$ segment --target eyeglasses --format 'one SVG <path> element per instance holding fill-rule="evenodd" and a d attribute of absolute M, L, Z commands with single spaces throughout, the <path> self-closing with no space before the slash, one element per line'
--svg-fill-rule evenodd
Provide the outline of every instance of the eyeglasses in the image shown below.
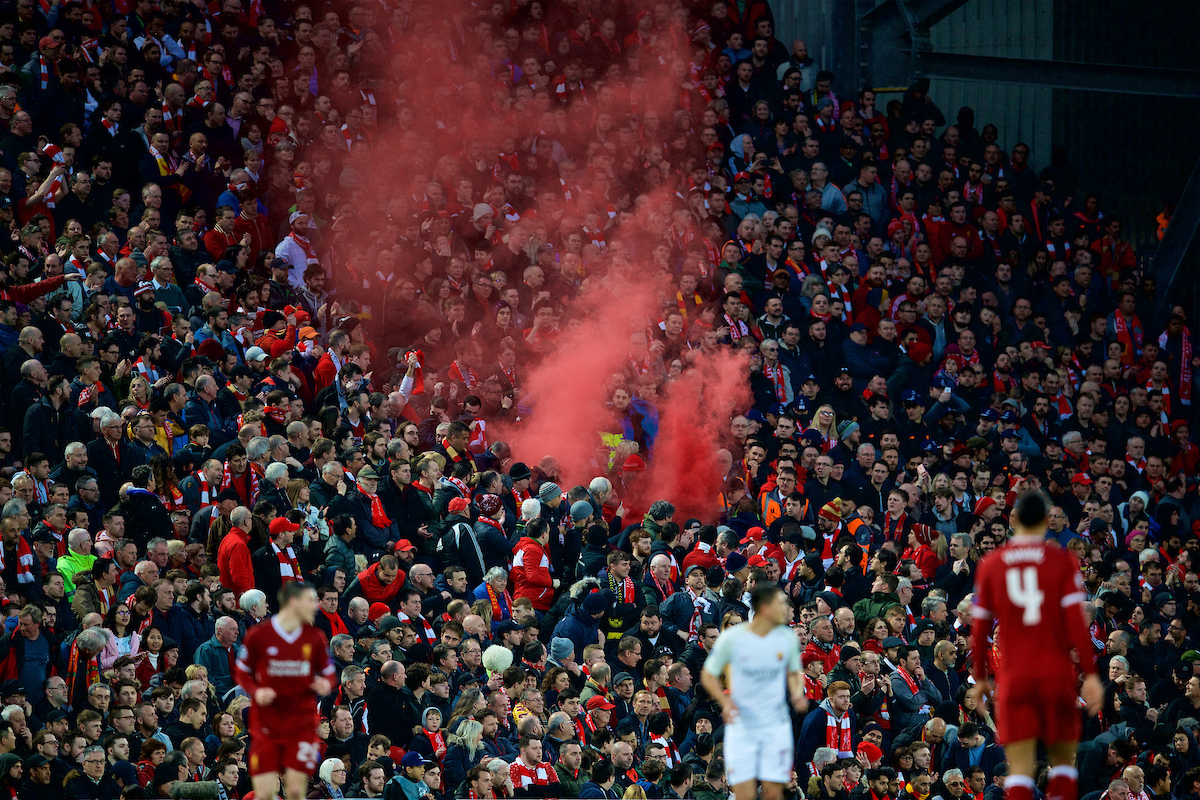
<path fill-rule="evenodd" d="M 85 764 L 103 764 L 105 763 L 103 759 L 98 760 L 94 759 L 86 759 L 82 762 Z"/>

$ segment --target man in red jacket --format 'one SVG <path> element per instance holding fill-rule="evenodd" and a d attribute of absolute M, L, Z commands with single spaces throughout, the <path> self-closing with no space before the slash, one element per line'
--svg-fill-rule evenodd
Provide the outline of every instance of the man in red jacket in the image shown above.
<path fill-rule="evenodd" d="M 233 510 L 230 519 L 233 526 L 229 532 L 222 540 L 218 549 L 217 561 L 222 585 L 231 589 L 238 601 L 246 591 L 255 588 L 255 582 L 251 554 L 249 548 L 249 529 L 252 524 L 251 511 L 244 506 L 239 506 Z"/>
<path fill-rule="evenodd" d="M 683 562 L 683 571 L 685 575 L 695 565 L 701 566 L 706 570 L 715 566 L 724 566 L 714 550 L 718 536 L 718 529 L 712 525 L 705 525 L 699 529 L 696 538 L 696 544 L 695 549 L 688 553 Z"/>
<path fill-rule="evenodd" d="M 549 610 L 554 599 L 554 589 L 558 588 L 560 581 L 551 575 L 548 548 L 550 529 L 549 524 L 543 519 L 539 518 L 531 521 L 526 528 L 525 535 L 518 543 L 514 551 L 514 557 L 510 577 L 514 585 L 513 598 L 518 599 L 528 596 L 535 610 L 544 612 Z"/>

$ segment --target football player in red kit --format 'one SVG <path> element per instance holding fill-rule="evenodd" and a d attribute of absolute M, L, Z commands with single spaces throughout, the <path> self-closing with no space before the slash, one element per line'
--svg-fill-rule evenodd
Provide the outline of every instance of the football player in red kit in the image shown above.
<path fill-rule="evenodd" d="M 245 637 L 236 661 L 237 680 L 253 700 L 249 718 L 251 739 L 249 767 L 255 798 L 275 798 L 279 790 L 279 772 L 284 772 L 284 786 L 288 800 L 299 800 L 306 796 L 307 781 L 316 771 L 320 758 L 317 701 L 330 691 L 334 667 L 328 656 L 328 643 L 323 633 L 312 624 L 318 607 L 316 592 L 308 584 L 292 581 L 284 584 L 278 595 L 280 611 L 268 620 L 252 628 Z"/>
<path fill-rule="evenodd" d="M 1075 800 L 1077 794 L 1076 747 L 1081 728 L 1078 701 L 1081 693 L 1090 714 L 1098 713 L 1104 695 L 1081 606 L 1086 597 L 1077 561 L 1061 548 L 1045 541 L 1050 500 L 1041 492 L 1027 492 L 1016 501 L 1010 521 L 1015 534 L 1006 545 L 985 556 L 977 570 L 973 631 L 973 670 L 977 683 L 971 690 L 978 699 L 992 694 L 993 685 L 988 676 L 988 649 L 994 621 L 1001 648 L 995 670 L 996 739 L 1004 745 L 1010 771 L 1005 783 L 1005 800 L 1033 800 L 1036 751 L 1039 738 L 1045 744 L 1051 765 L 1046 793 L 1048 800 Z M 1078 674 L 1086 676 L 1080 691 Z"/>

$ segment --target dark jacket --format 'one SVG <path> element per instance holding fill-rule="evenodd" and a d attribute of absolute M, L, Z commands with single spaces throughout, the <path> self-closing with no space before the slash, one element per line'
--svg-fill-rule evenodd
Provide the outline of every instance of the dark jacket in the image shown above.
<path fill-rule="evenodd" d="M 357 526 L 357 534 L 351 543 L 351 547 L 360 553 L 370 556 L 374 553 L 387 551 L 389 542 L 394 542 L 399 538 L 397 525 L 394 521 L 388 527 L 379 527 L 374 524 L 371 510 L 372 504 L 370 499 L 359 490 L 348 488 L 345 495 L 334 498 L 329 507 L 329 515 L 348 514 L 355 519 Z"/>
<path fill-rule="evenodd" d="M 38 403 L 28 408 L 25 413 L 23 428 L 23 443 L 25 455 L 38 451 L 46 455 L 53 466 L 63 461 L 65 445 L 78 439 L 75 415 L 65 403 L 60 409 L 56 409 L 49 398 L 43 396 Z"/>
<path fill-rule="evenodd" d="M 584 647 L 590 644 L 594 644 L 600 641 L 599 620 L 594 619 L 583 610 L 582 605 L 583 598 L 580 598 L 561 621 L 554 628 L 553 636 L 569 639 L 572 643 L 576 653 L 583 653 Z"/>
<path fill-rule="evenodd" d="M 96 471 L 101 503 L 108 507 L 117 504 L 120 486 L 129 480 L 135 467 L 143 464 L 143 460 L 123 438 L 119 444 L 120 462 L 116 460 L 106 440 L 102 437 L 88 443 L 86 447 L 89 467 Z"/>
<path fill-rule="evenodd" d="M 445 532 L 437 542 L 437 557 L 442 564 L 461 566 L 467 574 L 467 586 L 475 586 L 481 583 L 484 575 L 490 567 L 487 553 L 476 530 L 467 518 L 459 516 L 452 516 L 447 518 L 445 525 Z"/>
<path fill-rule="evenodd" d="M 367 710 L 364 716 L 364 726 L 368 735 L 384 734 L 392 741 L 407 742 L 411 740 L 414 726 L 421 724 L 419 709 L 411 708 L 412 693 L 402 688 L 394 688 L 381 681 L 367 691 Z"/>
<path fill-rule="evenodd" d="M 168 513 L 162 502 L 154 493 L 141 489 L 131 489 L 121 503 L 121 509 L 126 525 L 126 537 L 136 542 L 140 551 L 145 551 L 147 542 L 154 537 L 173 538 L 173 527 Z"/>
<path fill-rule="evenodd" d="M 200 616 L 189 604 L 177 603 L 168 612 L 167 622 L 169 630 L 168 635 L 180 645 L 180 665 L 191 664 L 195 652 L 199 645 L 211 638 L 214 634 L 214 622 L 209 615 Z"/>

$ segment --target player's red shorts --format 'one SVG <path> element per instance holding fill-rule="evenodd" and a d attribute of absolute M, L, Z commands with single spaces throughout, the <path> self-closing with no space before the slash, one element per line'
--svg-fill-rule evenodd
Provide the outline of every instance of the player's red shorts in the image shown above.
<path fill-rule="evenodd" d="M 1073 680 L 1068 683 L 1060 680 L 1042 679 L 1035 681 L 1016 681 L 1012 679 L 997 681 L 995 712 L 997 742 L 1003 744 L 1035 738 L 1049 744 L 1078 740 L 1081 732 L 1081 722 L 1076 685 Z"/>
<path fill-rule="evenodd" d="M 268 773 L 277 773 L 287 769 L 296 770 L 311 775 L 315 773 L 320 762 L 320 741 L 314 734 L 312 741 L 300 741 L 297 737 L 281 738 L 262 735 L 252 735 L 249 750 L 249 772 L 251 776 Z"/>

